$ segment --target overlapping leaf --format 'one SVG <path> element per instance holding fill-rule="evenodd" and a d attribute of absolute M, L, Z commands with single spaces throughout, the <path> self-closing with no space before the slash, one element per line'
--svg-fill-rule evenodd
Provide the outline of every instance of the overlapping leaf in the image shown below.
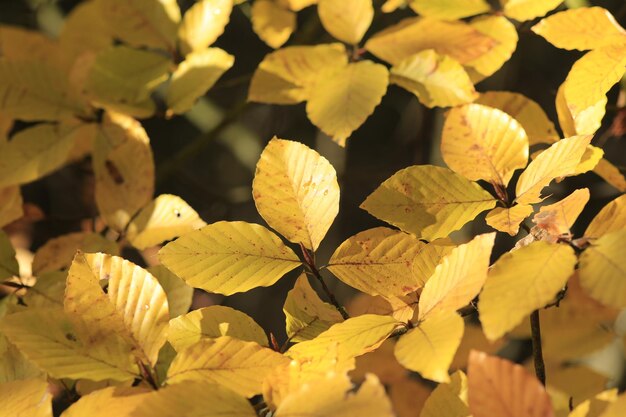
<path fill-rule="evenodd" d="M 174 318 L 180 315 L 188 312 L 191 306 L 193 297 L 193 288 L 189 286 L 181 279 L 170 271 L 165 267 L 161 265 L 157 265 L 147 269 L 149 273 L 155 277 L 165 292 L 167 297 L 170 316 L 170 318 Z"/>
<path fill-rule="evenodd" d="M 584 234 L 585 237 L 590 238 L 598 238 L 609 232 L 617 231 L 626 227 L 626 195 L 622 195 L 607 203 L 596 215 L 588 226 Z"/>
<path fill-rule="evenodd" d="M 0 228 L 23 216 L 23 210 L 22 206 L 23 202 L 21 192 L 19 186 L 0 187 Z"/>
<path fill-rule="evenodd" d="M 46 417 L 52 417 L 52 395 L 48 390 L 48 384 L 46 380 L 42 379 L 30 379 L 30 380 L 7 382 L 0 385 L 0 415 L 11 416 Z"/>
<path fill-rule="evenodd" d="M 251 14 L 251 19 L 254 32 L 268 45 L 273 48 L 278 48 L 284 44 L 295 30 L 297 22 L 295 13 L 287 8 L 281 7 L 279 3 L 272 0 L 259 0 L 252 3 Z"/>
<path fill-rule="evenodd" d="M 440 416 L 459 417 L 469 417 L 471 414 L 469 410 L 467 397 L 468 385 L 467 376 L 460 371 L 456 371 L 451 377 L 450 383 L 443 383 L 439 384 L 425 402 L 419 417 L 436 417 Z"/>
<path fill-rule="evenodd" d="M 194 51 L 203 50 L 213 43 L 223 32 L 225 27 L 229 21 L 233 6 L 233 0 L 200 0 L 193 5 L 185 14 L 181 23 L 178 29 L 178 39 L 180 48 L 183 54 L 186 55 Z"/>
<path fill-rule="evenodd" d="M 439 239 L 429 243 L 420 250 L 418 255 L 413 259 L 413 274 L 423 285 L 433 274 L 436 267 L 440 264 L 442 259 L 450 253 L 455 246 L 447 239 Z"/>
<path fill-rule="evenodd" d="M 96 417 L 105 417 L 110 415 L 114 415 L 120 417 L 130 417 L 140 404 L 154 399 L 154 395 L 150 395 L 151 390 L 141 387 L 117 387 L 113 386 L 98 390 L 81 397 L 78 401 L 71 405 L 62 415 L 64 417 L 81 417 L 85 416 Z"/>
<path fill-rule="evenodd" d="M 519 231 L 520 223 L 530 215 L 533 211 L 532 205 L 521 204 L 523 205 L 516 205 L 507 208 L 497 207 L 491 210 L 487 215 L 485 219 L 488 225 L 499 231 L 507 233 L 512 236 L 516 236 Z"/>
<path fill-rule="evenodd" d="M 520 21 L 524 21 L 531 20 L 535 18 L 543 16 L 560 5 L 564 0 L 500 0 L 503 6 L 503 12 L 505 16 Z"/>
<path fill-rule="evenodd" d="M 374 17 L 374 12 L 372 0 L 345 0 L 340 2 L 333 0 L 319 0 L 318 5 L 318 12 L 321 23 L 328 32 L 337 39 L 349 44 L 358 44 L 369 27 Z"/>
<path fill-rule="evenodd" d="M 446 20 L 455 20 L 487 12 L 490 10 L 489 2 L 482 0 L 411 0 L 409 5 L 415 12 L 423 16 Z"/>
<path fill-rule="evenodd" d="M 539 213 L 534 216 L 533 221 L 541 228 L 547 231 L 550 235 L 557 236 L 570 233 L 574 223 L 582 211 L 589 199 L 590 194 L 587 188 L 576 190 L 568 196 L 561 200 L 553 204 L 540 207 Z"/>

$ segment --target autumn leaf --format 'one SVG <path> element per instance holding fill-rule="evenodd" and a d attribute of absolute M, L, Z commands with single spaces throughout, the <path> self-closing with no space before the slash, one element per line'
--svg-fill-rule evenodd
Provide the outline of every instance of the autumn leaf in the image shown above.
<path fill-rule="evenodd" d="M 297 21 L 295 13 L 288 9 L 283 7 L 277 2 L 270 0 L 259 0 L 252 3 L 251 14 L 251 19 L 254 32 L 268 45 L 275 49 L 283 45 L 289 38 L 296 28 Z"/>
<path fill-rule="evenodd" d="M 44 379 L 30 379 L 28 380 L 7 382 L 0 384 L 0 414 L 8 416 L 50 417 L 52 417 L 52 395 L 48 389 L 48 382 Z"/>
<path fill-rule="evenodd" d="M 429 0 L 411 0 L 409 5 L 415 12 L 423 16 L 446 20 L 455 20 L 487 12 L 491 9 L 488 2 L 484 0 L 439 0 L 435 1 Z"/>
<path fill-rule="evenodd" d="M 209 45 L 213 44 L 216 40 L 223 32 L 230 19 L 230 16 L 233 6 L 232 0 L 200 0 L 192 5 L 186 12 L 178 29 L 178 42 L 181 50 L 184 55 L 197 51 L 206 49 Z"/>
<path fill-rule="evenodd" d="M 583 235 L 587 238 L 599 238 L 607 233 L 617 231 L 626 227 L 626 195 L 622 194 L 605 205 L 596 215 L 588 226 Z"/>
<path fill-rule="evenodd" d="M 503 208 L 505 207 L 497 207 L 491 210 L 487 215 L 485 220 L 488 225 L 499 231 L 507 233 L 511 236 L 517 235 L 519 231 L 520 225 L 529 215 L 533 213 L 533 207 L 530 205 L 523 204 L 521 205 L 515 205 L 511 207 Z"/>
<path fill-rule="evenodd" d="M 21 192 L 19 186 L 0 187 L 0 228 L 22 217 L 24 213 L 22 208 L 23 202 Z"/>
<path fill-rule="evenodd" d="M 358 44 L 370 25 L 374 16 L 374 10 L 372 4 L 372 0 L 346 0 L 338 2 L 333 0 L 319 0 L 318 5 L 318 12 L 320 20 L 325 29 L 335 38 L 348 44 Z"/>
<path fill-rule="evenodd" d="M 535 18 L 543 16 L 560 5 L 564 0 L 501 0 L 504 15 L 510 18 L 520 21 L 524 21 L 531 20 Z"/>
<path fill-rule="evenodd" d="M 100 417 L 104 417 L 113 413 L 117 416 L 121 417 L 135 415 L 133 412 L 141 404 L 152 399 L 150 393 L 151 391 L 142 387 L 117 387 L 113 386 L 98 390 L 83 396 L 63 413 L 63 417 L 79 417 L 83 416 Z"/>
<path fill-rule="evenodd" d="M 467 393 L 468 389 L 468 384 L 467 377 L 462 371 L 456 371 L 451 377 L 449 382 L 439 384 L 433 391 L 424 404 L 420 417 L 437 417 L 443 415 L 453 417 L 469 417 L 470 413 L 468 405 L 468 397 Z"/>

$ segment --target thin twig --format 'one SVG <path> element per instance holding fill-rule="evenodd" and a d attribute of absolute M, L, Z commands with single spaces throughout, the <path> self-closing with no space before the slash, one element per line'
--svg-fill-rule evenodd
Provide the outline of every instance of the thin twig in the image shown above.
<path fill-rule="evenodd" d="M 535 372 L 537 377 L 541 383 L 545 386 L 546 382 L 545 365 L 542 352 L 541 333 L 539 311 L 535 310 L 530 317 L 532 344 Z"/>

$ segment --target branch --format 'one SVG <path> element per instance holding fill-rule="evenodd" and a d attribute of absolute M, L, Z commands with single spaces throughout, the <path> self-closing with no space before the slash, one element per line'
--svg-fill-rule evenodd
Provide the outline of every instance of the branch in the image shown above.
<path fill-rule="evenodd" d="M 545 367 L 542 351 L 541 336 L 540 320 L 539 315 L 539 311 L 535 310 L 530 316 L 531 330 L 532 343 L 532 347 L 534 362 L 535 372 L 537 377 L 541 383 L 545 386 L 546 382 Z"/>

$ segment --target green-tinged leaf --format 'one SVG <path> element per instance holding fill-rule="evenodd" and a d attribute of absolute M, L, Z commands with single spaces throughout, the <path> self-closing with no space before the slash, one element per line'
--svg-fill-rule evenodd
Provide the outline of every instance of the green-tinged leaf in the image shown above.
<path fill-rule="evenodd" d="M 22 299 L 29 308 L 37 307 L 38 308 L 58 308 L 63 307 L 63 303 L 66 284 L 67 271 L 54 271 L 52 272 L 46 272 L 38 275 L 35 285 L 28 289 L 28 290 Z"/>
<path fill-rule="evenodd" d="M 268 224 L 292 242 L 299 243 L 312 250 L 316 250 L 333 222 L 339 210 L 339 188 L 335 170 L 329 162 L 315 151 L 300 143 L 274 137 L 265 148 L 258 162 L 252 187 L 254 201 L 259 213 Z"/>
<path fill-rule="evenodd" d="M 438 382 L 449 382 L 448 369 L 461 342 L 464 329 L 464 321 L 455 311 L 443 311 L 437 314 L 431 315 L 425 320 L 420 322 L 417 326 L 401 337 L 396 346 L 394 352 L 397 359 L 404 367 L 419 373 L 423 377 Z"/>
<path fill-rule="evenodd" d="M 299 278 L 297 279 L 293 289 L 289 291 L 283 307 L 283 311 L 286 317 L 286 333 L 291 342 L 300 342 L 313 339 L 323 332 L 329 329 L 332 325 L 343 321 L 342 316 L 333 305 L 323 302 L 310 285 L 306 274 L 301 274 Z"/>
<path fill-rule="evenodd" d="M 85 378 L 97 381 L 108 379 L 123 381 L 138 378 L 138 371 L 131 353 L 131 347 L 115 334 L 96 331 L 76 317 L 69 318 L 61 309 L 35 309 L 12 314 L 3 318 L 0 329 L 13 344 L 30 360 L 54 378 Z"/>
<path fill-rule="evenodd" d="M 101 16 L 107 23 L 108 28 L 114 36 L 134 46 L 145 46 L 164 49 L 171 51 L 175 49 L 176 33 L 177 27 L 180 20 L 180 10 L 175 0 L 96 0 Z"/>
<path fill-rule="evenodd" d="M 42 273 L 65 269 L 69 267 L 77 250 L 81 250 L 84 252 L 102 252 L 117 256 L 119 252 L 118 244 L 105 238 L 101 235 L 97 233 L 76 232 L 50 239 L 35 252 L 32 267 L 33 274 L 38 275 Z"/>
<path fill-rule="evenodd" d="M 585 238 L 599 238 L 605 234 L 626 228 L 626 195 L 622 194 L 604 206 L 593 219 L 587 228 L 584 234 Z"/>
<path fill-rule="evenodd" d="M 448 169 L 429 165 L 409 167 L 399 171 L 380 185 L 360 206 L 374 216 L 418 237 L 428 240 L 444 237 L 473 219 L 480 213 L 495 206 L 496 200 L 476 183 L 470 181 Z"/>
<path fill-rule="evenodd" d="M 128 225 L 126 236 L 133 246 L 142 250 L 148 247 L 155 246 L 165 241 L 170 240 L 207 225 L 199 216 L 197 212 L 178 196 L 167 194 L 162 194 L 140 210 L 139 212 Z"/>
<path fill-rule="evenodd" d="M 534 19 L 545 15 L 552 10 L 558 7 L 564 0 L 501 0 L 504 15 L 510 18 L 521 22 Z"/>
<path fill-rule="evenodd" d="M 292 46 L 281 49 L 267 55 L 256 69 L 251 81 L 248 96 L 248 101 L 276 104 L 295 104 L 307 100 L 310 96 L 320 73 L 344 67 L 349 63 L 345 47 L 340 43 L 311 46 Z"/>
<path fill-rule="evenodd" d="M 307 115 L 313 124 L 319 128 L 341 146 L 345 146 L 347 138 L 358 128 L 362 125 L 380 103 L 387 90 L 389 75 L 385 66 L 366 60 L 355 63 L 351 63 L 334 71 L 329 71 L 319 77 L 310 94 L 306 107 Z"/>
<path fill-rule="evenodd" d="M 506 186 L 510 180 L 515 170 L 525 167 L 528 161 L 529 143 L 528 138 L 522 126 L 514 119 L 504 112 L 497 109 L 477 104 L 471 104 L 454 108 L 447 115 L 443 128 L 441 142 L 441 150 L 444 161 L 451 169 L 469 179 L 475 181 L 480 179 L 502 186 Z"/>
<path fill-rule="evenodd" d="M 538 155 L 528 166 L 521 175 L 516 186 L 516 200 L 517 204 L 537 203 L 541 201 L 541 191 L 554 179 L 574 174 L 579 163 L 585 151 L 591 140 L 591 136 L 576 136 L 564 139 L 555 143 Z"/>
<path fill-rule="evenodd" d="M 554 299 L 557 294 L 565 285 L 568 279 L 574 271 L 577 260 L 573 249 L 566 245 L 543 242 L 534 242 L 515 251 L 504 254 L 491 268 L 479 301 L 480 320 L 485 334 L 489 340 L 496 340 L 517 326 L 522 320 L 536 309 L 540 309 Z"/>
<path fill-rule="evenodd" d="M 64 16 L 64 21 L 59 34 L 59 42 L 61 50 L 66 60 L 70 62 L 75 62 L 77 58 L 86 53 L 98 52 L 107 48 L 113 43 L 113 35 L 111 32 L 111 27 L 107 21 L 102 18 L 99 2 L 90 1 L 77 4 L 68 14 Z"/>
<path fill-rule="evenodd" d="M 522 126 L 528 137 L 530 145 L 541 143 L 552 143 L 559 140 L 559 136 L 554 125 L 539 104 L 527 97 L 519 93 L 503 91 L 490 91 L 485 93 L 481 93 L 475 103 L 499 109 L 506 113 L 517 121 Z"/>
<path fill-rule="evenodd" d="M 626 259 L 623 255 L 623 250 L 626 246 L 626 228 L 615 231 L 608 232 L 594 242 L 584 251 L 579 260 L 579 274 L 582 287 L 595 299 L 605 305 L 620 308 L 626 307 Z"/>
<path fill-rule="evenodd" d="M 404 59 L 390 69 L 390 83 L 398 85 L 416 95 L 421 102 L 428 107 L 445 107 L 454 106 L 471 102 L 478 96 L 468 75 L 460 64 L 452 58 L 445 55 L 438 55 L 434 50 L 430 49 L 419 52 Z"/>
<path fill-rule="evenodd" d="M 189 286 L 181 279 L 170 271 L 165 267 L 161 265 L 157 265 L 147 269 L 149 273 L 155 277 L 165 292 L 167 297 L 169 310 L 170 318 L 174 318 L 187 313 L 192 305 L 193 292 L 193 288 Z"/>
<path fill-rule="evenodd" d="M 485 0 L 411 0 L 408 5 L 417 13 L 423 16 L 445 20 L 455 20 L 487 12 L 490 10 L 490 4 Z"/>
<path fill-rule="evenodd" d="M 413 276 L 412 269 L 413 261 L 425 245 L 414 236 L 403 232 L 383 227 L 379 227 L 361 232 L 343 242 L 332 255 L 329 261 L 328 269 L 343 282 L 361 291 L 371 295 L 400 296 L 415 291 L 423 285 L 422 281 Z"/>
<path fill-rule="evenodd" d="M 451 382 L 439 384 L 425 402 L 419 417 L 438 417 L 442 416 L 453 417 L 468 417 L 471 415 L 468 405 L 468 385 L 467 376 L 459 370 L 450 376 Z"/>
<path fill-rule="evenodd" d="M 228 24 L 233 6 L 233 0 L 199 0 L 186 12 L 180 25 L 178 31 L 179 46 L 183 54 L 186 55 L 192 52 L 206 49 L 210 45 L 222 34 L 226 25 Z"/>
<path fill-rule="evenodd" d="M 16 258 L 16 253 L 10 240 L 6 233 L 0 230 L 0 281 L 13 276 L 19 276 L 19 266 L 18 262 Z"/>
<path fill-rule="evenodd" d="M 226 416 L 239 417 L 255 417 L 257 414 L 246 398 L 221 385 L 217 385 L 209 381 L 185 381 L 184 383 L 168 386 L 150 394 L 133 412 L 132 417 L 178 417 L 182 416 L 195 417 L 222 417 Z"/>
<path fill-rule="evenodd" d="M 19 186 L 10 186 L 8 187 L 0 187 L 0 228 L 22 217 L 24 213 L 23 210 L 23 202 L 21 192 Z M 0 140 L 0 148 L 2 147 L 2 143 Z"/>
<path fill-rule="evenodd" d="M 221 49 L 217 48 L 207 48 L 209 49 L 195 51 L 187 55 L 184 61 L 180 63 L 176 71 L 172 74 L 171 83 L 168 88 L 167 92 L 166 101 L 168 108 L 175 114 L 181 114 L 191 109 L 197 100 L 204 95 L 227 70 L 231 68 L 234 62 L 234 57 Z"/>
<path fill-rule="evenodd" d="M 144 269 L 120 257 L 99 253 L 89 255 L 78 251 L 68 272 L 64 304 L 64 309 L 69 316 L 76 317 L 92 326 L 94 330 L 104 333 L 111 332 L 119 334 L 131 345 L 137 358 L 145 363 L 155 364 L 159 350 L 165 342 L 169 316 L 167 298 L 158 281 Z M 105 292 L 101 285 L 107 286 Z"/>
<path fill-rule="evenodd" d="M 318 12 L 320 20 L 324 28 L 335 38 L 345 43 L 355 45 L 359 43 L 372 22 L 374 15 L 374 9 L 372 4 L 372 0 L 345 0 L 341 1 L 329 0 L 319 0 L 318 5 Z"/>
<path fill-rule="evenodd" d="M 117 417 L 128 417 L 136 415 L 135 409 L 141 404 L 155 398 L 150 395 L 151 391 L 143 387 L 117 387 L 113 386 L 98 390 L 81 397 L 80 399 L 63 412 L 62 417 L 105 417 L 113 415 Z"/>
<path fill-rule="evenodd" d="M 489 233 L 476 236 L 472 241 L 458 246 L 442 259 L 441 263 L 436 267 L 434 273 L 426 283 L 420 297 L 419 306 L 419 319 L 423 320 L 430 316 L 434 313 L 448 311 L 452 312 L 468 304 L 480 291 L 487 277 L 490 257 L 494 242 L 496 233 Z"/>
<path fill-rule="evenodd" d="M 249 290 L 261 286 L 269 286 L 273 284 L 285 274 L 301 264 L 298 258 L 290 248 L 284 245 L 278 236 L 262 226 L 244 222 L 232 222 L 220 221 L 188 234 L 167 245 L 159 251 L 159 258 L 166 267 L 193 287 L 201 288 L 207 291 L 228 295 Z"/>
<path fill-rule="evenodd" d="M 31 379 L 28 380 L 8 382 L 0 384 L 0 415 L 6 416 L 25 417 L 52 417 L 52 395 L 48 388 L 48 382 L 44 379 Z"/>
<path fill-rule="evenodd" d="M 176 350 L 180 351 L 195 344 L 202 339 L 214 339 L 223 336 L 227 336 L 244 341 L 255 342 L 262 346 L 268 347 L 268 341 L 265 332 L 251 317 L 240 311 L 224 306 L 215 305 L 199 309 L 178 317 L 170 321 L 168 340 Z"/>
<path fill-rule="evenodd" d="M 485 220 L 488 225 L 499 231 L 507 233 L 511 236 L 515 236 L 518 234 L 521 222 L 525 220 L 529 215 L 533 213 L 533 207 L 530 205 L 521 204 L 523 205 L 515 205 L 509 208 L 497 207 L 491 210 L 487 215 Z"/>
<path fill-rule="evenodd" d="M 152 152 L 147 134 L 139 122 L 123 114 L 106 112 L 95 142 L 92 161 L 95 175 L 95 198 L 100 214 L 109 227 L 119 232 L 123 231 L 136 213 L 151 201 L 154 190 L 154 165 Z"/>
<path fill-rule="evenodd" d="M 31 361 L 29 361 L 17 347 L 9 342 L 7 338 L 2 334 L 0 334 L 0 384 L 13 381 L 30 379 L 33 378 L 44 378 L 45 374 Z"/>
<path fill-rule="evenodd" d="M 254 342 L 247 342 L 227 336 L 223 336 L 216 339 L 203 339 L 179 352 L 168 370 L 167 384 L 175 384 L 191 380 L 195 381 L 199 380 L 208 381 L 232 390 L 242 396 L 251 397 L 261 392 L 263 380 L 275 367 L 288 363 L 288 358 L 268 348 L 263 347 Z"/>
<path fill-rule="evenodd" d="M 269 46 L 275 49 L 283 45 L 295 30 L 297 24 L 296 13 L 284 7 L 277 2 L 270 0 L 257 0 L 253 2 L 251 10 L 251 19 L 254 32 Z"/>

